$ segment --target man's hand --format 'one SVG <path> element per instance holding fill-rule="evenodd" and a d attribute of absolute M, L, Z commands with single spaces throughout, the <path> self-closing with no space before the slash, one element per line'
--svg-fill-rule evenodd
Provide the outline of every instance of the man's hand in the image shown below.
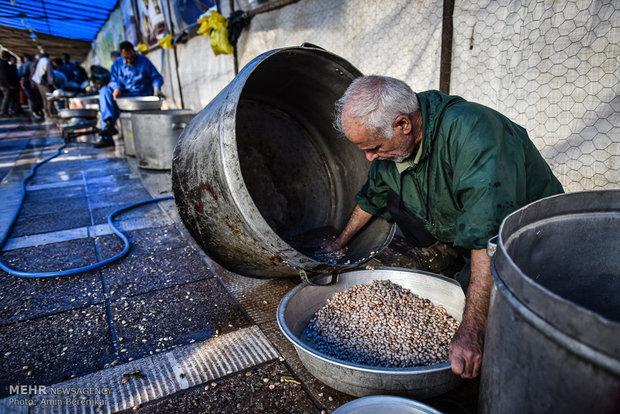
<path fill-rule="evenodd" d="M 343 249 L 351 238 L 372 218 L 372 215 L 362 210 L 357 203 L 345 228 L 335 240 L 329 240 L 321 244 L 321 250 L 326 253 L 331 253 Z"/>
<path fill-rule="evenodd" d="M 341 250 L 344 246 L 340 243 L 338 239 L 330 239 L 321 243 L 320 246 L 321 251 L 327 253 L 332 253 L 336 251 Z"/>
<path fill-rule="evenodd" d="M 120 88 L 116 88 L 115 90 L 114 88 L 113 94 L 113 98 L 115 99 L 121 96 L 122 94 L 121 90 Z"/>
<path fill-rule="evenodd" d="M 476 326 L 465 325 L 465 323 L 462 323 L 452 340 L 450 347 L 450 358 L 452 371 L 456 374 L 464 378 L 476 378 L 479 374 L 482 361 L 482 356 L 485 331 Z"/>
<path fill-rule="evenodd" d="M 486 249 L 471 250 L 471 277 L 466 298 L 466 303 L 461 324 L 450 344 L 450 357 L 452 372 L 465 378 L 476 378 L 480 372 L 488 312 L 492 280 L 490 265 L 492 260 L 486 255 Z"/>

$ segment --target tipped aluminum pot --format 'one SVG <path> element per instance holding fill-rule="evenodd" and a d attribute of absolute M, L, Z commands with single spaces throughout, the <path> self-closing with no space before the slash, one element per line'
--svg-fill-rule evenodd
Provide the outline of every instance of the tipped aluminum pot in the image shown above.
<path fill-rule="evenodd" d="M 302 270 L 314 274 L 334 269 L 345 270 L 356 266 L 378 253 L 391 241 L 395 226 L 380 218 L 375 218 L 349 242 L 347 256 L 336 264 L 320 260 L 293 243 L 299 237 L 319 228 L 343 229 L 355 206 L 355 196 L 367 179 L 369 163 L 358 148 L 336 132 L 333 126 L 334 105 L 352 81 L 362 74 L 347 61 L 322 49 L 314 47 L 293 47 L 266 52 L 249 62 L 225 89 L 188 124 L 180 136 L 174 154 L 172 169 L 172 187 L 179 214 L 188 231 L 207 255 L 229 270 L 245 276 L 262 277 L 288 277 L 296 275 Z"/>

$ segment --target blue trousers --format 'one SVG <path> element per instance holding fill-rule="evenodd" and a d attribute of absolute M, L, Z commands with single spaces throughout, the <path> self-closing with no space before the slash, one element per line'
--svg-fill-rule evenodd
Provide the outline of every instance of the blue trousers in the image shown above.
<path fill-rule="evenodd" d="M 101 114 L 101 118 L 102 122 L 101 127 L 103 130 L 105 127 L 105 120 L 111 119 L 112 124 L 113 122 L 114 124 L 120 115 L 120 111 L 113 97 L 113 89 L 106 85 L 101 87 L 99 91 L 99 105 Z"/>

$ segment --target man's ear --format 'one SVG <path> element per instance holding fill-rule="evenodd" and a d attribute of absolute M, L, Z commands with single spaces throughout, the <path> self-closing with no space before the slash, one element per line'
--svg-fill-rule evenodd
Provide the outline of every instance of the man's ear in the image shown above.
<path fill-rule="evenodd" d="M 395 129 L 402 128 L 402 133 L 407 134 L 411 133 L 412 129 L 412 123 L 410 117 L 407 115 L 399 115 L 395 120 L 393 124 Z"/>

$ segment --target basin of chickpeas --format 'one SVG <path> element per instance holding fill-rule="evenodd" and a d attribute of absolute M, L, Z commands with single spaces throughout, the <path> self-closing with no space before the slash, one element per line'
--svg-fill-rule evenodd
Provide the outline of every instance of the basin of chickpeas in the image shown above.
<path fill-rule="evenodd" d="M 293 344 L 303 364 L 319 380 L 337 390 L 355 396 L 386 394 L 423 398 L 428 398 L 448 392 L 459 384 L 460 378 L 451 372 L 448 356 L 449 344 L 460 323 L 466 297 L 458 282 L 440 275 L 414 270 L 395 268 L 370 268 L 342 273 L 335 279 L 330 275 L 319 276 L 297 286 L 286 295 L 279 305 L 277 319 L 283 333 Z"/>

